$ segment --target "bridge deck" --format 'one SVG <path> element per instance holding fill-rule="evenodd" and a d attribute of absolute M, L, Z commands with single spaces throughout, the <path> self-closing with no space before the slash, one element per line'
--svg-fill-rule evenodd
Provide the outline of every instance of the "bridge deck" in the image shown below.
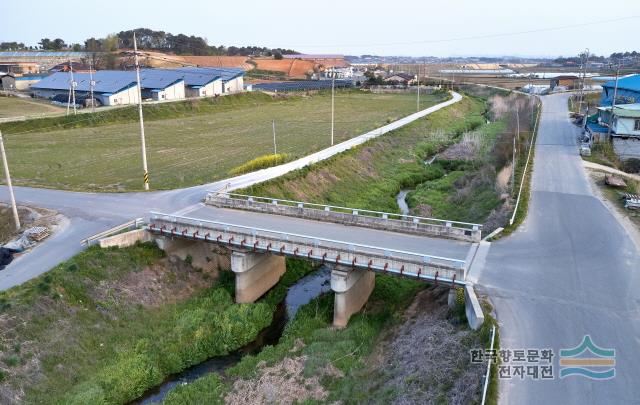
<path fill-rule="evenodd" d="M 186 214 L 190 217 L 212 221 L 218 221 L 243 226 L 263 228 L 286 233 L 293 233 L 357 244 L 372 246 L 382 249 L 392 249 L 412 252 L 422 254 L 445 257 L 464 261 L 472 243 L 453 240 L 398 233 L 359 227 L 336 224 L 298 218 L 236 210 L 202 206 Z"/>

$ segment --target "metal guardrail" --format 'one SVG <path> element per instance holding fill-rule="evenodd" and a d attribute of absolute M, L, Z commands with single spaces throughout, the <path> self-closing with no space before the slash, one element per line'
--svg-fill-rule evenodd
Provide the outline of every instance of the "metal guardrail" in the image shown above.
<path fill-rule="evenodd" d="M 479 224 L 416 216 L 353 208 L 314 203 L 289 200 L 266 197 L 261 197 L 221 191 L 210 191 L 205 199 L 205 203 L 212 193 L 225 198 L 278 205 L 284 205 L 293 207 L 319 210 L 329 212 L 333 212 L 349 214 L 375 218 L 403 221 L 408 221 L 415 224 L 427 224 L 473 230 L 480 230 L 483 226 Z"/>
<path fill-rule="evenodd" d="M 352 243 L 253 227 L 242 226 L 175 215 L 152 212 L 150 216 L 150 223 L 145 229 L 163 235 L 222 244 L 238 249 L 257 252 L 278 254 L 362 269 L 413 277 L 423 280 L 450 283 L 454 286 L 465 286 L 465 261 L 456 259 Z"/>
<path fill-rule="evenodd" d="M 94 243 L 101 239 L 114 235 L 123 231 L 128 230 L 139 228 L 144 222 L 143 218 L 139 218 L 132 220 L 99 233 L 82 240 L 81 241 L 81 245 L 85 246 L 89 246 Z"/>

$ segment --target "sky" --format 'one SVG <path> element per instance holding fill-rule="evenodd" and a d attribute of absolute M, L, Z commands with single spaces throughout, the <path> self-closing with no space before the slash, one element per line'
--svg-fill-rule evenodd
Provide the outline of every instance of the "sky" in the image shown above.
<path fill-rule="evenodd" d="M 608 55 L 615 51 L 640 51 L 640 43 L 637 39 L 640 25 L 640 0 L 581 0 L 538 0 L 525 2 L 521 0 L 407 0 L 398 2 L 373 0 L 312 1 L 290 0 L 197 1 L 193 0 L 114 0 L 102 1 L 80 0 L 53 1 L 32 0 L 28 2 L 12 1 L 3 2 L 0 42 L 13 41 L 35 46 L 42 37 L 63 39 L 68 43 L 81 42 L 90 37 L 103 37 L 110 33 L 141 27 L 205 37 L 211 45 L 239 46 L 248 45 L 289 48 L 306 53 L 321 53 L 423 56 L 525 56 L 540 57 L 573 56 L 587 48 L 596 55 Z"/>

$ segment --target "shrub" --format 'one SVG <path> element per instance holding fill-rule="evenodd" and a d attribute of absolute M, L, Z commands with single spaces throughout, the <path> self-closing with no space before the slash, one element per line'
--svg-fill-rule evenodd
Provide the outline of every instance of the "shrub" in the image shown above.
<path fill-rule="evenodd" d="M 260 156 L 241 165 L 234 168 L 229 171 L 229 175 L 233 176 L 251 172 L 257 170 L 275 166 L 281 164 L 285 163 L 290 160 L 291 160 L 291 156 L 288 154 L 272 154 Z"/>

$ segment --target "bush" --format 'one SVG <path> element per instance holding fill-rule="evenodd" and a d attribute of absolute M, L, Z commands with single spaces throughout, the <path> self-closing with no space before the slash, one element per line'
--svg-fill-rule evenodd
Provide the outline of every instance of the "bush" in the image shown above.
<path fill-rule="evenodd" d="M 288 154 L 272 154 L 268 155 L 265 155 L 258 157 L 232 169 L 229 171 L 229 175 L 234 176 L 274 166 L 285 163 L 291 159 L 291 156 Z"/>

